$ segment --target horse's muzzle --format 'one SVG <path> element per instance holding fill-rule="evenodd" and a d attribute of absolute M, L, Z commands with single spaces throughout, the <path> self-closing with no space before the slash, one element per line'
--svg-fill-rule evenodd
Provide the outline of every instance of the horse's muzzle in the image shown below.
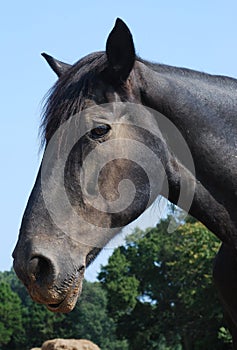
<path fill-rule="evenodd" d="M 23 263 L 15 251 L 13 254 L 14 260 L 13 266 L 17 275 L 22 281 L 28 290 L 31 297 L 36 302 L 46 305 L 49 310 L 55 312 L 70 312 L 74 307 L 82 289 L 82 284 L 85 268 L 83 264 L 78 268 L 70 269 L 65 265 L 59 267 L 57 263 L 54 259 L 43 254 L 35 254 L 33 255 Z"/>

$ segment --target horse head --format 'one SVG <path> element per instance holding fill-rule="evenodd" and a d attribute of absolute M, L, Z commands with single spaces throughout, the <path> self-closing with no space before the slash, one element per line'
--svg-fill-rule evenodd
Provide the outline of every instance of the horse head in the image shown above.
<path fill-rule="evenodd" d="M 171 173 L 170 168 L 176 166 L 163 135 L 165 129 L 169 130 L 173 127 L 165 121 L 160 113 L 145 106 L 146 92 L 143 79 L 144 71 L 144 64 L 136 58 L 132 35 L 124 22 L 118 19 L 107 40 L 105 52 L 97 52 L 84 57 L 72 66 L 57 60 L 46 54 L 42 54 L 59 77 L 47 102 L 43 123 L 45 147 L 42 163 L 25 211 L 20 230 L 19 239 L 13 254 L 15 271 L 26 286 L 32 298 L 38 302 L 45 304 L 52 311 L 68 312 L 73 308 L 82 288 L 82 282 L 85 269 L 112 237 L 126 225 L 138 217 L 155 199 L 160 192 L 168 198 L 168 183 L 166 174 Z M 164 88 L 166 83 L 160 81 Z"/>

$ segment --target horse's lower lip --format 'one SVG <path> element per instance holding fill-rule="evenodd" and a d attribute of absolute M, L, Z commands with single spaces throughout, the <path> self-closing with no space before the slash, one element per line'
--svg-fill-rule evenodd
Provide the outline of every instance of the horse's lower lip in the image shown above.
<path fill-rule="evenodd" d="M 60 311 L 62 305 L 66 299 L 66 298 L 64 299 L 60 302 L 56 304 L 48 304 L 47 307 L 49 310 L 56 312 L 56 311 Z"/>
<path fill-rule="evenodd" d="M 48 304 L 48 308 L 49 307 L 53 309 L 56 309 L 60 307 L 60 306 L 64 301 L 65 300 L 64 298 L 61 302 L 53 304 L 52 302 L 52 304 Z"/>
<path fill-rule="evenodd" d="M 68 292 L 64 298 L 60 302 L 56 303 L 50 303 L 46 305 L 49 310 L 53 312 L 59 312 L 66 313 L 71 312 L 75 305 L 82 288 L 82 277 L 79 272 L 78 272 L 75 277 L 73 284 Z"/>
<path fill-rule="evenodd" d="M 79 294 L 78 289 L 78 288 L 74 287 L 72 291 L 71 289 L 69 293 L 61 302 L 57 303 L 51 303 L 46 305 L 49 311 L 56 312 L 66 313 L 71 312 L 74 307 L 76 303 Z"/>

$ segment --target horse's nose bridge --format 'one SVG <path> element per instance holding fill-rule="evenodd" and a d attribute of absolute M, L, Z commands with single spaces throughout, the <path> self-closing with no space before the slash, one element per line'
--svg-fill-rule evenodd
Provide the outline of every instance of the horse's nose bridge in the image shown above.
<path fill-rule="evenodd" d="M 63 248 L 59 247 L 60 243 L 55 244 L 57 237 L 57 231 L 45 207 L 38 174 L 37 179 L 27 204 L 22 221 L 18 241 L 12 255 L 14 260 L 13 265 L 17 275 L 27 286 L 37 281 L 48 284 L 53 283 L 59 271 L 57 254 L 61 256 Z M 58 247 L 59 253 L 55 252 Z"/>

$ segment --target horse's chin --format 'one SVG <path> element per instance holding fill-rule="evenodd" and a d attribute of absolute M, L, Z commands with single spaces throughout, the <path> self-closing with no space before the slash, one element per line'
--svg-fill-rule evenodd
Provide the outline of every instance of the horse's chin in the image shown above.
<path fill-rule="evenodd" d="M 81 294 L 84 275 L 84 273 L 78 272 L 74 278 L 74 279 L 70 286 L 66 289 L 60 291 L 60 288 L 57 288 L 57 293 L 55 288 L 51 288 L 49 295 L 43 298 L 41 293 L 37 293 L 37 291 L 34 287 L 28 288 L 29 293 L 34 301 L 41 304 L 45 305 L 50 311 L 54 312 L 67 313 L 73 310 L 80 295 Z"/>
<path fill-rule="evenodd" d="M 50 303 L 46 304 L 46 306 L 50 311 L 54 312 L 67 313 L 73 310 L 80 295 L 82 290 L 82 278 L 77 279 L 79 280 L 74 281 L 73 285 L 68 291 L 64 298 L 58 303 Z"/>

